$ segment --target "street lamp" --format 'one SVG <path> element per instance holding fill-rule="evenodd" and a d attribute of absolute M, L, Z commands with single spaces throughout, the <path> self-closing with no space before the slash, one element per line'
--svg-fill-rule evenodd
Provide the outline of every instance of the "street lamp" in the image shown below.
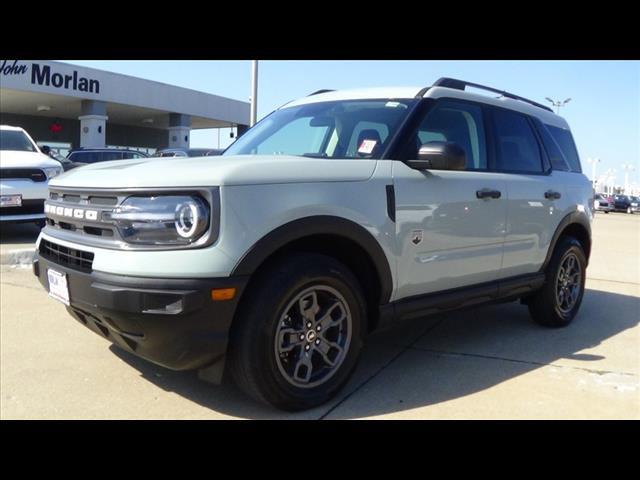
<path fill-rule="evenodd" d="M 558 107 L 556 113 L 559 114 L 559 109 L 567 104 L 571 99 L 572 98 L 568 98 L 563 101 L 555 101 L 549 97 L 545 97 L 545 99 L 551 103 L 554 107 Z"/>
<path fill-rule="evenodd" d="M 592 165 L 592 175 L 591 177 L 592 181 L 592 185 L 595 191 L 597 182 L 596 175 L 596 169 L 597 165 L 600 161 L 600 159 L 598 158 L 589 158 L 588 157 L 587 162 Z"/>
<path fill-rule="evenodd" d="M 258 78 L 258 61 L 253 59 L 252 64 L 252 72 L 251 85 L 252 93 L 251 97 L 250 120 L 250 127 L 256 123 L 257 117 L 257 100 Z"/>
<path fill-rule="evenodd" d="M 625 172 L 625 191 L 624 189 L 625 194 L 628 194 L 629 189 L 629 185 L 628 181 L 629 177 L 629 172 L 633 171 L 635 170 L 634 165 L 626 163 L 628 164 L 623 164 L 622 167 Z"/>

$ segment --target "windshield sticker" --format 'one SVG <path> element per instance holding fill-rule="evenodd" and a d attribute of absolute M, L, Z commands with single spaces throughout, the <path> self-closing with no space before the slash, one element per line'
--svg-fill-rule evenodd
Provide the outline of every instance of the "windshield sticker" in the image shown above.
<path fill-rule="evenodd" d="M 399 102 L 390 101 L 385 104 L 385 107 L 398 107 L 400 104 L 400 102 Z"/>
<path fill-rule="evenodd" d="M 363 140 L 358 150 L 358 153 L 365 154 L 371 154 L 377 142 L 376 140 L 370 140 L 366 139 L 364 140 Z"/>

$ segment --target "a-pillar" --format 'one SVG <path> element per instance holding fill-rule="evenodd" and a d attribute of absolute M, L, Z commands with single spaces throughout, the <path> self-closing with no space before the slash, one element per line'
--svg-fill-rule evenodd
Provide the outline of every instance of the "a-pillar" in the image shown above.
<path fill-rule="evenodd" d="M 81 104 L 81 114 L 78 118 L 80 121 L 80 148 L 104 148 L 106 144 L 106 123 L 108 119 L 106 112 L 106 106 L 105 102 L 93 100 L 83 100 Z"/>
<path fill-rule="evenodd" d="M 169 124 L 168 133 L 169 135 L 168 148 L 189 148 L 190 142 L 190 136 L 191 116 L 182 114 L 170 113 L 169 116 Z"/>

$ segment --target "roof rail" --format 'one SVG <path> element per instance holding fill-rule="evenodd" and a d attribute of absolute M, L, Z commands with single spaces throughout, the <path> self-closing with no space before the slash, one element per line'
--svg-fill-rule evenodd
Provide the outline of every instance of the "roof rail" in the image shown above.
<path fill-rule="evenodd" d="M 323 93 L 335 91 L 336 90 L 328 89 L 320 89 L 308 95 L 309 96 L 311 96 Z"/>
<path fill-rule="evenodd" d="M 437 80 L 433 85 L 435 87 L 445 87 L 464 91 L 466 87 L 472 87 L 496 93 L 508 98 L 522 101 L 551 112 L 553 113 L 552 109 L 546 106 L 520 96 L 504 91 L 483 85 L 465 81 L 446 77 L 444 77 Z M 422 96 L 426 93 L 426 89 L 423 89 L 418 95 Z"/>

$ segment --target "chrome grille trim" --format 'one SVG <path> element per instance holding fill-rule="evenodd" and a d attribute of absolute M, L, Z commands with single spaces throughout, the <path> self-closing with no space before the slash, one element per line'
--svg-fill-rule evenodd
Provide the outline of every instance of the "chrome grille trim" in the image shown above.
<path fill-rule="evenodd" d="M 210 245 L 217 240 L 219 231 L 219 187 L 167 188 L 143 188 L 114 190 L 110 189 L 89 189 L 49 187 L 49 198 L 45 203 L 46 225 L 43 232 L 52 237 L 79 244 L 108 249 L 141 251 L 176 250 L 202 248 Z M 122 238 L 114 221 L 110 220 L 110 214 L 130 196 L 148 196 L 159 195 L 200 195 L 209 205 L 211 215 L 209 229 L 200 239 L 190 245 L 170 246 L 136 245 L 125 242 Z M 91 217 L 87 218 L 87 212 L 91 213 Z M 55 207 L 54 211 L 46 210 Z"/>

